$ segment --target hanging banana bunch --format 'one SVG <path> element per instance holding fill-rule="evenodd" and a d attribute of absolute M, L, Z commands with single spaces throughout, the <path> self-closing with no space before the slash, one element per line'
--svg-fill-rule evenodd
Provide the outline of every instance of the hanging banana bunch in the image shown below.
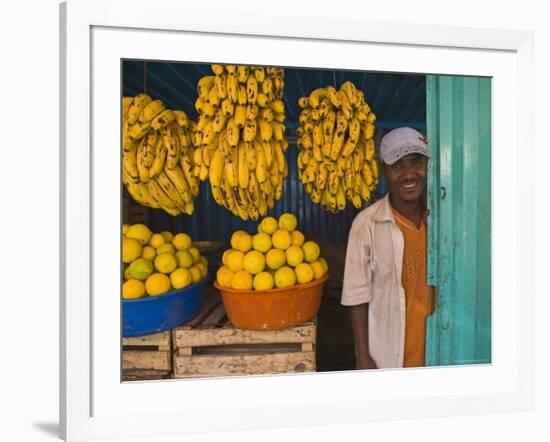
<path fill-rule="evenodd" d="M 202 77 L 198 83 L 198 98 L 195 105 L 199 115 L 193 136 L 195 146 L 193 175 L 203 181 L 209 179 L 214 200 L 244 220 L 256 220 L 274 206 L 274 202 L 281 198 L 284 179 L 289 172 L 285 156 L 288 145 L 285 135 L 285 112 L 283 100 L 284 70 L 279 68 L 254 66 L 212 65 L 214 75 Z"/>
<path fill-rule="evenodd" d="M 299 117 L 300 126 L 297 130 L 297 146 L 300 150 L 297 159 L 299 178 L 314 203 L 320 204 L 333 214 L 346 208 L 346 201 L 350 201 L 356 208 L 360 208 L 363 200 L 368 202 L 378 183 L 378 165 L 375 158 L 374 123 L 376 118 L 365 101 L 363 92 L 358 89 L 349 81 L 342 84 L 339 91 L 331 86 L 314 90 L 309 97 L 300 98 L 298 104 L 302 110 Z"/>
<path fill-rule="evenodd" d="M 161 208 L 171 215 L 176 216 L 181 213 L 192 214 L 194 210 L 193 199 L 199 193 L 199 181 L 192 173 L 194 150 L 191 137 L 194 124 L 183 111 L 169 110 L 161 100 L 154 100 L 146 94 L 140 94 L 135 97 L 122 97 L 122 144 L 123 166 L 122 174 L 123 182 L 133 199 L 143 205 L 153 208 Z"/>

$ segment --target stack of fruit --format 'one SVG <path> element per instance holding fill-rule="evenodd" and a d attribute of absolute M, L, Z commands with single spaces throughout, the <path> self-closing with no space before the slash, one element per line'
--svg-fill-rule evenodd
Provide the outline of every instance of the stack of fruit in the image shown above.
<path fill-rule="evenodd" d="M 144 224 L 127 225 L 123 225 L 122 258 L 124 265 L 124 282 L 122 288 L 122 296 L 126 299 L 133 299 L 147 296 L 157 296 L 174 290 L 183 288 L 202 279 L 207 276 L 208 263 L 205 257 L 201 256 L 197 248 L 193 247 L 191 237 L 184 233 L 173 234 L 167 231 L 154 233 Z"/>
<path fill-rule="evenodd" d="M 171 215 L 175 216 L 181 213 L 192 214 L 194 210 L 193 199 L 199 193 L 199 181 L 192 173 L 194 152 L 192 144 L 192 123 L 183 111 L 169 110 L 161 100 L 154 100 L 146 94 L 141 94 L 134 97 L 122 97 L 122 114 L 123 181 L 131 196 L 140 204 L 154 208 L 161 208 Z"/>
<path fill-rule="evenodd" d="M 258 226 L 258 233 L 253 236 L 244 231 L 235 231 L 231 238 L 231 248 L 225 251 L 222 258 L 223 265 L 217 272 L 216 279 L 219 286 L 239 290 L 269 290 L 274 287 L 281 288 L 307 283 L 313 280 L 322 278 L 328 271 L 327 261 L 320 257 L 320 247 L 313 241 L 305 241 L 303 233 L 296 229 L 297 225 L 297 219 L 293 214 L 285 213 L 278 220 L 272 217 L 265 217 Z"/>
<path fill-rule="evenodd" d="M 314 90 L 309 97 L 301 97 L 298 104 L 303 109 L 299 117 L 300 126 L 297 130 L 297 145 L 300 150 L 297 159 L 300 179 L 314 203 L 319 203 L 333 214 L 345 209 L 346 201 L 350 201 L 356 208 L 360 208 L 363 200 L 367 202 L 378 183 L 378 165 L 375 158 L 374 123 L 376 118 L 365 101 L 363 92 L 358 89 L 349 81 L 342 84 L 339 91 L 331 86 Z"/>
<path fill-rule="evenodd" d="M 195 105 L 199 115 L 194 136 L 195 151 L 194 160 L 194 175 L 204 181 L 208 178 L 215 201 L 243 220 L 252 219 L 256 220 L 267 212 L 282 195 L 283 182 L 289 171 L 285 156 L 288 145 L 285 135 L 283 94 L 284 76 L 283 68 L 223 65 L 211 65 L 215 75 L 203 77 L 198 83 L 198 98 Z"/>

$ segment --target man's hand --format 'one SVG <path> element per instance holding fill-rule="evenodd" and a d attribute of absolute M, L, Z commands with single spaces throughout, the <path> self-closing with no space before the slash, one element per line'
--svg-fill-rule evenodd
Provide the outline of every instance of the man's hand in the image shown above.
<path fill-rule="evenodd" d="M 364 358 L 357 358 L 356 361 L 356 369 L 360 370 L 365 369 L 377 369 L 377 366 L 375 362 L 370 355 Z"/>

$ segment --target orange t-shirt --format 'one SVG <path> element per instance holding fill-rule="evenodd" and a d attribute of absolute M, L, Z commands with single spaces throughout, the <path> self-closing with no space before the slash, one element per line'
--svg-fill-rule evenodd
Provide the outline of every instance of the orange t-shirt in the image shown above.
<path fill-rule="evenodd" d="M 404 235 L 404 250 L 402 276 L 402 283 L 404 288 L 406 300 L 406 323 L 405 332 L 404 367 L 416 367 L 425 365 L 426 319 L 434 311 L 434 288 L 426 283 L 427 279 L 426 254 L 426 226 L 423 220 L 419 228 L 410 220 L 392 209 L 396 223 Z"/>

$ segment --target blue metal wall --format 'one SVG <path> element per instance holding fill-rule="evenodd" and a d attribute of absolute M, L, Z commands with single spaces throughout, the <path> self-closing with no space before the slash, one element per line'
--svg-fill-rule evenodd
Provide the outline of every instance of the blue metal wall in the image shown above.
<path fill-rule="evenodd" d="M 406 125 L 425 131 L 426 104 L 425 97 L 425 76 L 367 72 L 285 68 L 285 81 L 284 98 L 287 116 L 286 127 L 291 144 L 286 154 L 290 172 L 284 184 L 283 195 L 268 214 L 276 217 L 287 211 L 295 213 L 299 221 L 299 227 L 307 237 L 347 243 L 347 236 L 352 222 L 358 211 L 349 203 L 345 211 L 335 214 L 328 213 L 319 204 L 313 204 L 298 178 L 296 158 L 298 152 L 294 142 L 300 109 L 297 104 L 298 98 L 308 95 L 316 88 L 331 85 L 338 87 L 345 81 L 353 81 L 356 86 L 365 92 L 366 99 L 377 116 L 377 141 L 387 131 L 395 127 Z M 135 95 L 145 91 L 154 98 L 162 99 L 169 108 L 184 110 L 193 120 L 197 118 L 194 102 L 197 96 L 196 85 L 201 76 L 212 75 L 209 64 L 149 62 L 129 60 L 123 62 L 122 90 L 124 95 Z M 227 241 L 234 230 L 241 229 L 256 233 L 257 222 L 240 220 L 229 211 L 215 203 L 208 182 L 204 182 L 195 203 L 195 213 L 191 216 L 183 215 L 173 217 L 160 210 L 149 210 L 149 226 L 156 231 L 167 229 L 187 232 L 196 240 L 218 240 Z M 387 186 L 382 177 L 375 198 L 386 194 Z"/>

